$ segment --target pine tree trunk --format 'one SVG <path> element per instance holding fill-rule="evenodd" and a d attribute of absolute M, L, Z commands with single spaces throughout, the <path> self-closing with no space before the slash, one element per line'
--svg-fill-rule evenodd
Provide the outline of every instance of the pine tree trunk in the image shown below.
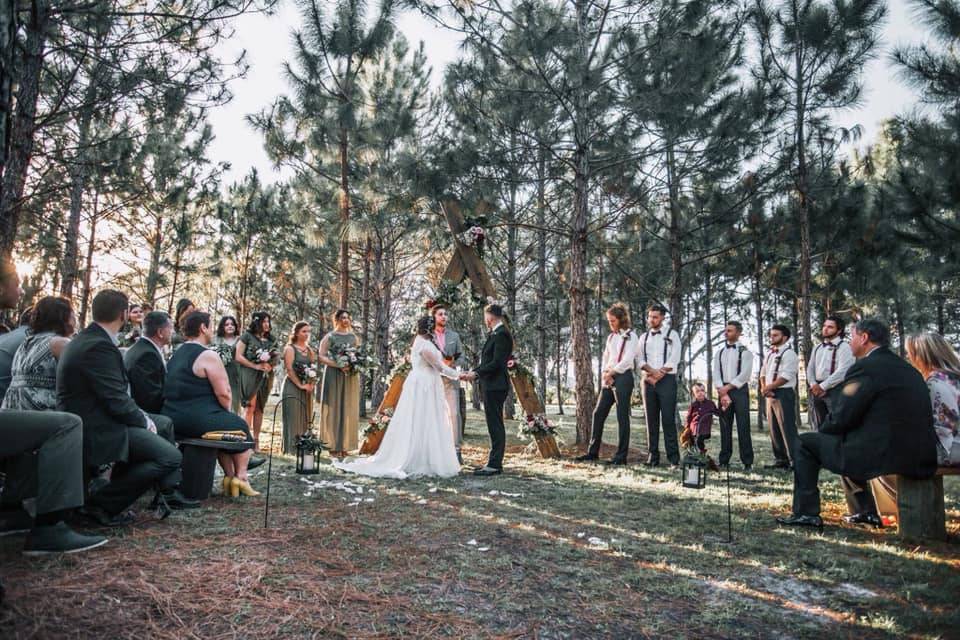
<path fill-rule="evenodd" d="M 545 227 L 546 223 L 545 172 L 545 150 L 541 144 L 539 151 L 537 174 L 537 282 L 536 298 L 537 332 L 537 361 L 538 383 L 537 387 L 539 396 L 546 402 L 547 379 L 547 343 L 546 320 L 546 234 Z"/>
<path fill-rule="evenodd" d="M 0 5 L 0 176 L 2 176 L 9 153 L 9 142 L 13 103 L 12 98 L 12 90 L 14 82 L 14 54 L 18 27 L 17 0 L 1 0 Z"/>
<path fill-rule="evenodd" d="M 667 175 L 670 206 L 670 220 L 669 237 L 671 268 L 671 281 L 669 293 L 669 303 L 671 318 L 671 328 L 680 334 L 683 309 L 682 298 L 682 271 L 683 267 L 681 250 L 680 219 L 681 215 L 679 199 L 679 187 L 676 176 L 676 162 L 672 146 L 670 144 L 667 149 Z"/>
<path fill-rule="evenodd" d="M 812 255 L 808 190 L 809 181 L 806 154 L 805 119 L 805 87 L 803 74 L 801 46 L 797 46 L 795 56 L 796 85 L 795 98 L 795 149 L 797 160 L 796 184 L 798 199 L 797 205 L 798 225 L 800 237 L 800 282 L 799 293 L 800 301 L 797 345 L 806 362 L 812 350 L 812 339 L 810 333 L 811 301 Z M 796 24 L 801 23 L 796 0 L 793 1 L 794 20 Z"/>
<path fill-rule="evenodd" d="M 378 238 L 372 247 L 373 258 L 372 277 L 375 295 L 373 295 L 374 331 L 374 351 L 380 364 L 378 375 L 373 382 L 371 405 L 379 406 L 386 390 L 387 378 L 390 372 L 389 363 L 389 283 L 384 281 L 384 254 L 382 239 Z"/>
<path fill-rule="evenodd" d="M 368 235 L 365 246 L 362 286 L 362 303 L 361 316 L 362 324 L 361 343 L 365 345 L 368 343 L 370 320 L 371 275 L 372 241 Z M 367 373 L 361 374 L 360 385 L 360 415 L 366 417 L 366 406 L 365 399 L 368 386 Z"/>
<path fill-rule="evenodd" d="M 563 389 L 566 378 L 565 375 L 565 368 L 561 371 L 561 363 L 566 360 L 565 354 L 563 348 L 561 329 L 561 311 L 560 298 L 558 295 L 555 299 L 556 306 L 555 321 L 556 367 L 556 383 L 558 411 L 559 415 L 564 415 L 564 408 Z"/>
<path fill-rule="evenodd" d="M 349 266 L 349 247 L 348 228 L 350 217 L 349 172 L 349 135 L 346 128 L 342 127 L 340 131 L 339 150 L 340 187 L 339 200 L 340 236 L 339 255 L 339 284 L 340 288 L 339 297 L 339 307 L 346 309 L 349 301 L 350 280 Z"/>
<path fill-rule="evenodd" d="M 163 218 L 162 214 L 155 214 L 155 226 L 153 235 L 150 242 L 151 250 L 148 273 L 146 279 L 146 301 L 155 308 L 157 307 L 156 298 L 157 291 L 159 284 L 160 272 L 160 264 L 163 238 L 162 234 L 163 230 Z"/>
<path fill-rule="evenodd" d="M 515 180 L 511 179 L 509 189 L 509 200 L 505 216 L 507 239 L 507 245 L 506 258 L 507 264 L 505 290 L 508 315 L 513 323 L 517 321 L 517 259 L 518 231 L 516 225 L 516 196 L 517 189 Z M 504 415 L 506 419 L 515 419 L 516 412 L 515 405 L 515 395 L 511 384 L 508 389 L 508 394 L 504 406 Z M 516 148 L 516 133 L 511 135 L 511 149 Z"/>
<path fill-rule="evenodd" d="M 754 246 L 754 257 L 753 290 L 754 304 L 757 327 L 758 353 L 762 359 L 764 352 L 764 330 L 761 281 L 762 271 L 762 266 L 758 249 Z M 764 432 L 764 402 L 762 394 L 760 394 L 759 377 L 758 378 L 757 387 L 758 409 L 757 422 L 759 431 Z M 757 369 L 759 372 L 759 365 Z"/>
<path fill-rule="evenodd" d="M 10 256 L 16 239 L 26 181 L 33 152 L 38 98 L 49 19 L 48 0 L 34 0 L 31 4 L 31 17 L 26 26 L 26 37 L 23 46 L 24 53 L 16 98 L 16 110 L 10 124 L 9 137 L 9 155 L 5 164 L 0 195 L 0 257 Z"/>
<path fill-rule="evenodd" d="M 714 396 L 714 388 L 712 372 L 713 353 L 712 334 L 712 275 L 708 266 L 705 271 L 704 312 L 704 317 L 706 341 L 706 384 L 708 397 L 712 399 Z"/>
<path fill-rule="evenodd" d="M 92 268 L 92 263 L 96 245 L 96 230 L 98 218 L 98 207 L 95 200 L 93 213 L 91 217 L 89 239 L 86 255 L 85 264 L 85 268 L 83 276 L 83 289 L 81 299 L 80 310 L 79 327 L 86 327 L 86 320 L 91 292 Z"/>
<path fill-rule="evenodd" d="M 591 412 L 595 403 L 595 393 L 588 324 L 589 310 L 589 291 L 587 287 L 588 198 L 588 186 L 589 168 L 585 149 L 579 147 L 577 154 L 575 182 L 573 223 L 570 244 L 570 287 L 569 291 L 571 335 L 575 383 L 576 421 L 577 444 L 589 442 L 591 424 Z"/>

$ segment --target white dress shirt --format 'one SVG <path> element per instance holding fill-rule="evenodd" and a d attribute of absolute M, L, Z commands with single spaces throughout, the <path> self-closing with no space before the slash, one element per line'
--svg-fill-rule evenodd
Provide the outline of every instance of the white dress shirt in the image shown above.
<path fill-rule="evenodd" d="M 638 338 L 633 330 L 621 330 L 616 333 L 612 333 L 608 336 L 603 354 L 602 369 L 617 374 L 622 374 L 633 369 L 637 353 Z"/>
<path fill-rule="evenodd" d="M 738 342 L 731 345 L 725 342 L 718 350 L 713 362 L 713 378 L 715 386 L 719 388 L 727 384 L 731 384 L 736 388 L 741 388 L 749 382 L 752 374 L 753 354 L 749 349 Z"/>
<path fill-rule="evenodd" d="M 844 378 L 848 369 L 855 361 L 850 344 L 838 336 L 831 340 L 823 342 L 814 348 L 806 373 L 808 385 L 819 384 L 824 390 L 828 390 L 840 384 Z"/>
<path fill-rule="evenodd" d="M 788 381 L 779 388 L 796 388 L 798 373 L 798 355 L 789 342 L 778 347 L 773 347 L 768 353 L 761 370 L 761 375 L 767 384 L 773 383 L 777 378 L 782 377 Z"/>
<path fill-rule="evenodd" d="M 665 330 L 649 330 L 638 337 L 637 356 L 637 369 L 641 371 L 645 364 L 656 371 L 665 367 L 669 368 L 671 374 L 677 374 L 681 351 L 681 342 L 678 333 L 673 330 Z"/>

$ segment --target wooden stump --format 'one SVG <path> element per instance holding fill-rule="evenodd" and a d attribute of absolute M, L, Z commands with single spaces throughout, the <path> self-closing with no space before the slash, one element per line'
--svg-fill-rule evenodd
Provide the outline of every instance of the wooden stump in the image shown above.
<path fill-rule="evenodd" d="M 377 414 L 385 414 L 387 410 L 394 409 L 398 403 L 406 376 L 404 375 L 396 375 L 390 381 L 389 386 L 380 405 L 377 410 Z"/>
<path fill-rule="evenodd" d="M 385 435 L 386 429 L 381 429 L 371 433 L 364 438 L 359 453 L 361 455 L 371 455 L 377 452 Z"/>
<path fill-rule="evenodd" d="M 946 531 L 943 480 L 941 474 L 927 479 L 915 479 L 898 475 L 897 482 L 898 513 L 899 535 L 904 538 L 921 539 L 946 540 Z"/>
<path fill-rule="evenodd" d="M 550 434 L 538 434 L 534 436 L 540 454 L 542 458 L 548 459 L 552 458 L 558 460 L 561 456 L 561 452 L 554 436 Z"/>

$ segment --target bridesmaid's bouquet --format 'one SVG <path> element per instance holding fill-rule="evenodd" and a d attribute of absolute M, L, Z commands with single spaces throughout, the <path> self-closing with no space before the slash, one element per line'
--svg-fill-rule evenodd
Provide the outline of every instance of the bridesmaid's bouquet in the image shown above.
<path fill-rule="evenodd" d="M 316 365 L 312 363 L 308 364 L 298 362 L 294 364 L 294 371 L 302 382 L 309 384 L 314 383 L 318 377 L 318 370 Z"/>
<path fill-rule="evenodd" d="M 256 364 L 275 363 L 279 357 L 279 353 L 273 343 L 266 347 L 261 347 L 251 344 L 246 347 L 245 354 L 246 359 Z"/>
<path fill-rule="evenodd" d="M 232 363 L 235 359 L 234 352 L 234 347 L 224 342 L 219 342 L 211 346 L 211 349 L 217 352 L 223 364 L 226 366 Z"/>
<path fill-rule="evenodd" d="M 330 348 L 330 358 L 336 362 L 343 370 L 347 375 L 356 375 L 362 373 L 370 374 L 379 370 L 379 362 L 369 354 L 365 347 L 358 347 L 334 344 Z"/>

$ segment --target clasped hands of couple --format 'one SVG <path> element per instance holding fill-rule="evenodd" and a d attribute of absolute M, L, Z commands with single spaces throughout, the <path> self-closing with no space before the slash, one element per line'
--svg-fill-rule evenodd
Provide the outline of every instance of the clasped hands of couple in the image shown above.
<path fill-rule="evenodd" d="M 471 382 L 475 381 L 478 377 L 476 373 L 472 371 L 468 371 L 460 374 L 459 379 L 460 381 Z"/>

